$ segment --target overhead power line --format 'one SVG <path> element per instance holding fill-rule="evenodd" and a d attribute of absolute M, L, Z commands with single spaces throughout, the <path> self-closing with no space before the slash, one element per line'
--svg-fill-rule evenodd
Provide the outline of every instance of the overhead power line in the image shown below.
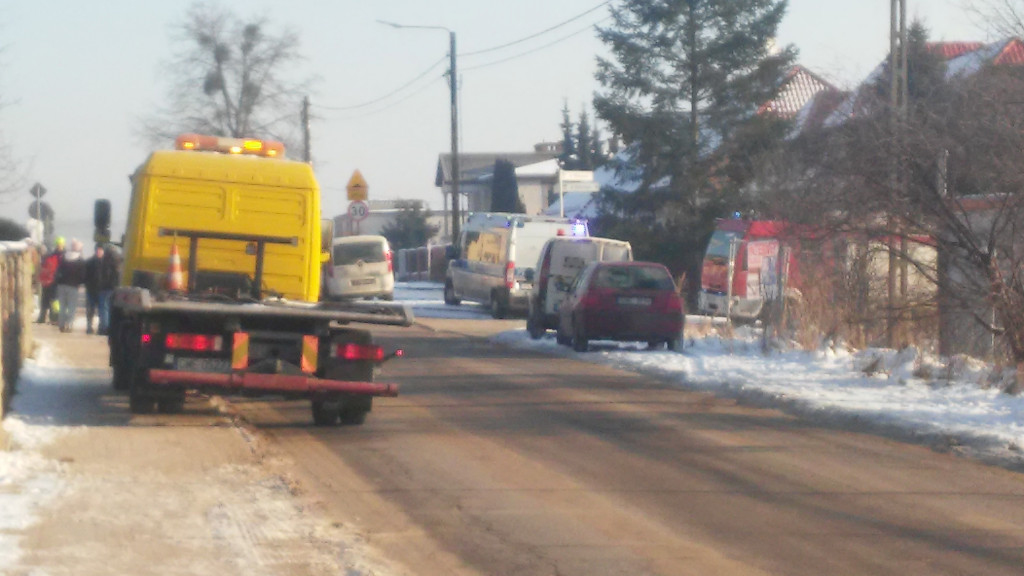
<path fill-rule="evenodd" d="M 464 72 L 489 67 L 532 54 L 541 50 L 548 48 L 585 32 L 593 30 L 594 27 L 612 18 L 609 16 L 572 33 L 553 41 L 524 52 L 490 62 L 474 66 L 467 67 L 460 69 Z"/>
<path fill-rule="evenodd" d="M 336 111 L 341 111 L 352 110 L 371 106 L 385 100 L 409 87 L 426 76 L 441 64 L 448 60 L 447 54 L 417 76 L 388 93 L 368 101 L 358 104 L 346 106 L 335 106 L 319 105 L 320 108 Z"/>
<path fill-rule="evenodd" d="M 464 57 L 473 56 L 499 50 L 505 48 L 519 44 L 548 33 L 571 23 L 601 8 L 610 4 L 610 0 L 608 0 L 588 10 L 558 24 L 536 33 L 511 42 L 485 49 L 462 53 L 458 54 L 459 57 Z"/>
<path fill-rule="evenodd" d="M 375 115 L 391 109 L 422 93 L 444 79 L 439 76 L 423 86 L 399 99 L 394 101 L 383 107 L 350 116 L 343 116 L 345 120 L 359 119 Z M 347 110 L 339 108 L 331 108 L 331 110 Z M 353 108 L 347 108 L 350 110 Z"/>

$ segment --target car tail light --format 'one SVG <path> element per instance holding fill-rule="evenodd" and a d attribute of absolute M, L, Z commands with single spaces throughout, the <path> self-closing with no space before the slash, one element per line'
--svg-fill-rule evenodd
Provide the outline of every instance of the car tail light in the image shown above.
<path fill-rule="evenodd" d="M 373 345 L 363 345 L 352 343 L 343 343 L 332 346 L 332 357 L 339 358 L 350 361 L 372 361 L 379 362 L 384 359 L 384 353 L 381 347 Z"/>
<path fill-rule="evenodd" d="M 667 299 L 666 308 L 670 311 L 680 311 L 683 309 L 682 304 L 682 299 L 678 295 L 674 294 L 670 294 Z"/>
<path fill-rule="evenodd" d="M 515 265 L 513 261 L 507 261 L 505 268 L 505 284 L 506 288 L 510 289 L 513 287 L 515 279 Z"/>
<path fill-rule="evenodd" d="M 580 304 L 585 307 L 596 307 L 600 305 L 601 299 L 599 295 L 592 292 L 588 292 L 580 299 Z"/>
<path fill-rule="evenodd" d="M 170 350 L 182 350 L 196 352 L 219 352 L 223 350 L 223 337 L 218 335 L 193 334 L 181 333 L 168 333 L 165 338 L 165 347 Z"/>
<path fill-rule="evenodd" d="M 385 252 L 385 257 L 387 265 L 387 271 L 392 274 L 393 270 L 393 253 L 390 249 Z"/>

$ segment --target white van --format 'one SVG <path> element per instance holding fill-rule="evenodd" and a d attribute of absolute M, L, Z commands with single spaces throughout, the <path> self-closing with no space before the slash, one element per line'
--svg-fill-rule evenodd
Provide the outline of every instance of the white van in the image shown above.
<path fill-rule="evenodd" d="M 469 215 L 460 235 L 459 242 L 451 247 L 448 256 L 450 260 L 445 279 L 444 298 L 446 304 L 457 305 L 464 299 L 488 305 L 494 318 L 503 318 L 511 311 L 526 312 L 532 282 L 527 279 L 527 273 L 536 263 L 542 247 L 547 240 L 560 236 L 588 236 L 587 222 L 563 218 L 504 213 L 474 213 Z"/>
<path fill-rule="evenodd" d="M 540 339 L 547 329 L 556 329 L 558 325 L 558 308 L 565 298 L 573 282 L 584 267 L 591 262 L 610 261 L 629 261 L 633 260 L 631 245 L 626 241 L 597 237 L 556 237 L 548 240 L 543 246 L 535 268 L 529 279 L 533 281 L 529 302 L 529 311 L 527 319 L 527 329 L 532 339 Z"/>
<path fill-rule="evenodd" d="M 325 289 L 327 298 L 336 300 L 374 297 L 386 300 L 392 300 L 394 291 L 393 256 L 386 237 L 374 235 L 357 235 L 335 238 L 332 243 L 331 256 L 325 280 Z"/>

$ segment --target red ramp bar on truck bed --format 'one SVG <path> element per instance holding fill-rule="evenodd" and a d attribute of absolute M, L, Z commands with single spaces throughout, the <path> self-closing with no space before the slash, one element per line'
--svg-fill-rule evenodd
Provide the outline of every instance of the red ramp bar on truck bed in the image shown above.
<path fill-rule="evenodd" d="M 155 385 L 186 385 L 215 387 L 231 391 L 241 391 L 248 390 L 270 392 L 335 392 L 394 397 L 398 395 L 398 385 L 391 383 L 333 380 L 297 375 L 246 373 L 214 373 L 151 369 L 149 373 L 149 382 Z"/>

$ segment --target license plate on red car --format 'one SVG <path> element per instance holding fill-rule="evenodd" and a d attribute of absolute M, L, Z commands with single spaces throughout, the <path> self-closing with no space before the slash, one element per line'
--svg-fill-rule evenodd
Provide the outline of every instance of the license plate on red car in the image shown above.
<path fill-rule="evenodd" d="M 653 300 L 649 297 L 623 296 L 616 297 L 617 304 L 624 306 L 650 306 Z"/>

